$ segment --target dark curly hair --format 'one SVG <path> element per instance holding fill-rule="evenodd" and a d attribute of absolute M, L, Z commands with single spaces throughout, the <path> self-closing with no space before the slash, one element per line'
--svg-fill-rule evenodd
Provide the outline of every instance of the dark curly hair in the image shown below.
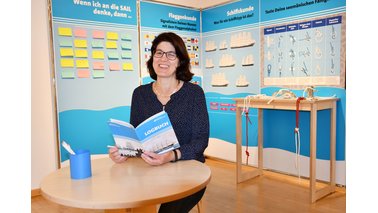
<path fill-rule="evenodd" d="M 159 34 L 152 42 L 151 52 L 151 56 L 147 63 L 147 68 L 151 78 L 155 80 L 157 79 L 157 75 L 153 67 L 153 56 L 155 52 L 158 45 L 162 42 L 168 42 L 174 46 L 175 50 L 177 56 L 179 61 L 179 65 L 176 70 L 176 79 L 181 80 L 186 82 L 191 80 L 193 75 L 195 75 L 189 70 L 191 70 L 190 59 L 184 42 L 181 37 L 176 34 L 172 32 L 166 32 Z"/>

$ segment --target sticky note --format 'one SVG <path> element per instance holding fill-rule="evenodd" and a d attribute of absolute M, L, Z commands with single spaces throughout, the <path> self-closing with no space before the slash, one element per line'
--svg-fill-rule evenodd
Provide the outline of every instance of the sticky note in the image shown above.
<path fill-rule="evenodd" d="M 119 59 L 119 55 L 117 51 L 108 51 L 107 53 L 108 59 L 112 60 Z"/>
<path fill-rule="evenodd" d="M 77 73 L 78 78 L 89 78 L 90 76 L 90 71 L 88 70 L 78 70 Z"/>
<path fill-rule="evenodd" d="M 58 35 L 63 36 L 72 36 L 72 32 L 71 28 L 67 28 L 59 27 L 58 30 Z"/>
<path fill-rule="evenodd" d="M 133 69 L 133 64 L 131 62 L 127 62 L 122 64 L 124 65 L 122 66 L 124 71 L 132 71 Z"/>
<path fill-rule="evenodd" d="M 99 50 L 93 50 L 92 53 L 92 58 L 95 59 L 104 59 L 104 52 Z"/>
<path fill-rule="evenodd" d="M 105 37 L 105 33 L 102 31 L 98 30 L 94 30 L 92 33 L 93 38 L 102 39 L 106 38 Z"/>
<path fill-rule="evenodd" d="M 74 55 L 73 53 L 73 49 L 71 48 L 60 48 L 60 56 L 65 57 L 73 57 Z"/>
<path fill-rule="evenodd" d="M 96 70 L 104 70 L 104 62 L 93 62 L 93 69 Z"/>
<path fill-rule="evenodd" d="M 60 61 L 61 67 L 74 67 L 74 61 L 73 59 L 69 59 L 64 58 L 60 59 Z"/>
<path fill-rule="evenodd" d="M 127 41 L 131 41 L 131 36 L 128 34 L 122 34 L 121 36 L 121 40 Z"/>
<path fill-rule="evenodd" d="M 131 59 L 132 58 L 132 54 L 131 51 L 122 51 L 121 54 L 122 59 Z"/>
<path fill-rule="evenodd" d="M 121 44 L 121 48 L 124 50 L 131 50 L 131 42 L 122 42 Z"/>
<path fill-rule="evenodd" d="M 84 59 L 86 60 L 81 59 L 77 59 L 79 60 L 76 60 L 76 67 L 79 68 L 89 68 L 89 65 L 88 60 Z"/>
<path fill-rule="evenodd" d="M 93 78 L 104 78 L 105 74 L 106 73 L 102 70 L 93 70 L 93 74 L 92 72 Z"/>
<path fill-rule="evenodd" d="M 82 58 L 87 58 L 88 56 L 87 50 L 85 49 L 75 49 L 75 57 Z"/>
<path fill-rule="evenodd" d="M 72 40 L 70 39 L 59 39 L 59 46 L 64 47 L 72 47 Z"/>
<path fill-rule="evenodd" d="M 103 41 L 101 40 L 92 40 L 92 48 L 103 48 L 104 46 Z"/>
<path fill-rule="evenodd" d="M 62 69 L 61 73 L 61 77 L 64 79 L 68 79 L 66 78 L 70 79 L 75 78 L 75 76 L 74 69 Z"/>
<path fill-rule="evenodd" d="M 87 46 L 87 40 L 79 39 L 75 39 L 74 42 L 74 46 L 80 48 L 86 48 Z"/>
<path fill-rule="evenodd" d="M 115 62 L 110 62 L 109 65 L 109 70 L 112 71 L 117 71 L 121 70 L 120 64 Z"/>
<path fill-rule="evenodd" d="M 107 32 L 107 39 L 110 40 L 118 40 L 118 33 L 114 32 Z"/>
<path fill-rule="evenodd" d="M 79 37 L 86 38 L 87 37 L 87 33 L 85 29 L 77 28 L 75 29 L 74 30 L 74 35 L 75 37 Z"/>
<path fill-rule="evenodd" d="M 117 49 L 117 42 L 115 41 L 106 41 L 106 48 L 109 49 Z"/>

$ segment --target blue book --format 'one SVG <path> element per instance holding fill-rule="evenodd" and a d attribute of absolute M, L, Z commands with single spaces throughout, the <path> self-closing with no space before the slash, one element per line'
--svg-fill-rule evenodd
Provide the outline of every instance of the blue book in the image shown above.
<path fill-rule="evenodd" d="M 172 150 L 180 147 L 179 143 L 171 123 L 167 113 L 163 111 L 152 116 L 144 121 L 136 127 L 133 127 L 131 124 L 124 121 L 114 119 L 110 119 L 108 123 L 114 139 L 115 143 L 118 148 L 121 155 L 131 157 L 138 157 L 145 151 L 149 151 L 154 152 L 158 154 L 162 154 Z"/>

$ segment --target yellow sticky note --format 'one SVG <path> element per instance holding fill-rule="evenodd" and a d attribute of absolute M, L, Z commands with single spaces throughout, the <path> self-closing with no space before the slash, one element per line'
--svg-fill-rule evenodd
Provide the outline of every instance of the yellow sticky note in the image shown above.
<path fill-rule="evenodd" d="M 87 58 L 88 56 L 87 50 L 85 49 L 75 49 L 75 57 L 82 58 Z"/>
<path fill-rule="evenodd" d="M 122 65 L 124 71 L 132 71 L 133 69 L 133 64 L 129 62 L 127 63 L 123 63 L 123 67 Z"/>
<path fill-rule="evenodd" d="M 117 49 L 117 42 L 115 41 L 106 41 L 106 48 L 109 49 Z"/>
<path fill-rule="evenodd" d="M 89 65 L 88 60 L 85 60 L 80 59 L 76 60 L 76 67 L 79 68 L 89 68 Z"/>
<path fill-rule="evenodd" d="M 65 57 L 73 57 L 73 49 L 71 48 L 60 48 L 60 56 Z"/>
<path fill-rule="evenodd" d="M 75 39 L 74 42 L 74 46 L 80 48 L 86 48 L 87 46 L 87 40 L 79 39 Z"/>
<path fill-rule="evenodd" d="M 59 27 L 58 30 L 58 35 L 63 36 L 72 36 L 72 32 L 71 28 L 67 28 Z"/>
<path fill-rule="evenodd" d="M 110 40 L 118 40 L 118 33 L 114 32 L 107 32 L 106 36 L 107 34 L 107 39 Z"/>
<path fill-rule="evenodd" d="M 104 52 L 102 51 L 97 50 L 93 50 L 92 53 L 92 58 L 95 59 L 104 59 Z"/>
<path fill-rule="evenodd" d="M 74 67 L 74 60 L 72 59 L 67 59 L 64 58 L 60 59 L 61 68 L 62 67 Z"/>

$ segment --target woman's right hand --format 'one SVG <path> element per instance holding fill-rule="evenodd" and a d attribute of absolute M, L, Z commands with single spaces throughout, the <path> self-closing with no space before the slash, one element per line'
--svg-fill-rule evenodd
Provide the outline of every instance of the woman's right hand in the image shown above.
<path fill-rule="evenodd" d="M 118 148 L 116 147 L 112 147 L 108 149 L 109 156 L 112 160 L 113 162 L 118 163 L 122 163 L 126 161 L 127 159 L 127 157 L 121 156 L 118 151 Z"/>

